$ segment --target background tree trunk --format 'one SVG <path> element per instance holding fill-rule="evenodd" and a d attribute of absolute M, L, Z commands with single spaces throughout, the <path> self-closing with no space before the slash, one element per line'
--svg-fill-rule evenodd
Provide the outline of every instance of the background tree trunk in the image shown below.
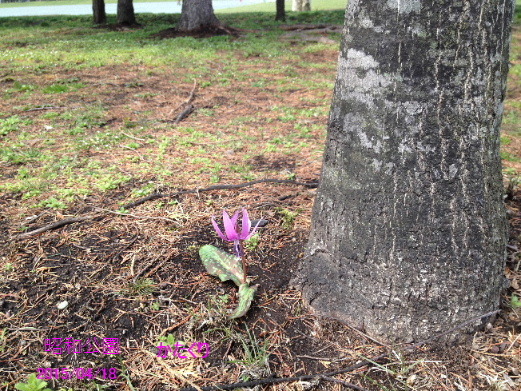
<path fill-rule="evenodd" d="M 93 0 L 93 19 L 95 24 L 106 24 L 106 18 L 105 5 L 104 0 Z"/>
<path fill-rule="evenodd" d="M 311 4 L 310 6 L 311 0 L 293 0 L 292 3 L 292 11 L 300 12 L 305 11 L 310 11 L 311 9 Z"/>
<path fill-rule="evenodd" d="M 133 4 L 133 0 L 118 0 L 117 13 L 117 20 L 119 24 L 124 25 L 133 26 L 137 24 L 135 16 Z"/>
<path fill-rule="evenodd" d="M 513 9 L 513 0 L 422 1 L 418 0 L 350 0 L 329 124 L 321 181 L 314 207 L 312 230 L 299 278 L 305 299 L 318 313 L 339 319 L 382 339 L 409 342 L 422 340 L 444 332 L 463 322 L 498 308 L 501 291 L 505 280 L 503 275 L 506 240 L 506 218 L 502 201 L 503 190 L 499 149 L 499 135 L 508 68 L 510 31 Z M 456 341 L 456 332 L 442 338 L 447 342 Z M 466 332 L 480 326 L 486 318 L 467 327 Z"/>
<path fill-rule="evenodd" d="M 215 16 L 211 0 L 183 0 L 181 18 L 178 28 L 181 31 L 192 31 L 205 29 L 219 27 L 220 23 L 216 16 Z"/>
<path fill-rule="evenodd" d="M 284 21 L 286 20 L 285 9 L 285 0 L 276 0 L 276 15 L 275 20 L 278 21 Z"/>

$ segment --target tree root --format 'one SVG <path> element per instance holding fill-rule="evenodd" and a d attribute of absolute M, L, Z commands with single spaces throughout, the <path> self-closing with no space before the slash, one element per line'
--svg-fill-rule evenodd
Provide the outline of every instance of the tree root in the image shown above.
<path fill-rule="evenodd" d="M 37 229 L 21 234 L 14 236 L 13 239 L 26 239 L 37 235 L 47 231 L 52 230 L 63 227 L 63 226 L 71 224 L 88 220 L 93 220 L 100 217 L 104 216 L 106 214 L 98 214 L 96 215 L 92 215 L 77 217 L 69 218 L 58 221 Z"/>
<path fill-rule="evenodd" d="M 200 189 L 196 189 L 184 190 L 169 194 L 155 193 L 123 206 L 124 209 L 131 209 L 150 201 L 162 198 L 175 198 L 181 195 L 188 194 L 196 194 L 216 190 L 220 190 L 237 189 L 252 186 L 261 183 L 275 183 L 290 184 L 312 188 L 318 187 L 318 182 L 312 182 L 308 183 L 291 180 L 273 179 L 261 179 L 234 185 L 230 184 L 226 185 L 216 185 Z M 97 219 L 106 216 L 112 212 L 105 212 L 94 215 L 81 216 L 69 218 L 58 221 L 28 232 L 13 236 L 12 239 L 19 240 L 27 239 L 50 230 L 54 230 L 73 223 Z"/>

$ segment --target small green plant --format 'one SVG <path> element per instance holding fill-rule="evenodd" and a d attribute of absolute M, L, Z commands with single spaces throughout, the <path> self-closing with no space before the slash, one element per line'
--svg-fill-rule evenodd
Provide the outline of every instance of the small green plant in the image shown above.
<path fill-rule="evenodd" d="M 288 172 L 287 175 L 288 180 L 296 180 L 296 173 L 292 172 Z"/>
<path fill-rule="evenodd" d="M 253 228 L 246 209 L 244 207 L 241 212 L 236 212 L 231 218 L 226 211 L 223 211 L 223 216 L 224 234 L 214 218 L 212 218 L 212 224 L 218 235 L 221 239 L 234 243 L 234 249 L 235 255 L 230 254 L 212 245 L 206 245 L 200 248 L 199 253 L 201 259 L 208 273 L 217 277 L 223 282 L 230 280 L 234 282 L 239 288 L 239 305 L 230 317 L 230 320 L 244 316 L 250 307 L 258 285 L 250 287 L 249 283 L 246 276 L 246 267 L 244 259 L 244 248 L 242 242 L 251 238 L 255 233 L 261 221 Z M 241 220 L 241 224 L 239 229 L 239 220 Z"/>
<path fill-rule="evenodd" d="M 42 380 L 38 379 L 37 380 L 36 374 L 33 373 L 28 376 L 27 381 L 26 383 L 16 383 L 15 386 L 16 389 L 22 391 L 52 391 L 51 389 L 47 388 L 46 389 L 47 384 L 48 383 Z"/>
<path fill-rule="evenodd" d="M 38 205 L 40 207 L 55 209 L 66 209 L 67 205 L 63 202 L 59 200 L 54 197 L 51 197 L 46 200 L 40 202 Z"/>
<path fill-rule="evenodd" d="M 128 144 L 125 147 L 129 149 L 133 149 L 133 150 L 137 149 L 141 147 L 141 144 L 140 144 L 136 142 L 132 142 Z"/>
<path fill-rule="evenodd" d="M 500 154 L 502 159 L 511 162 L 521 162 L 521 159 L 513 154 L 509 152 L 505 151 L 501 151 Z"/>
<path fill-rule="evenodd" d="M 282 217 L 282 224 L 283 228 L 288 229 L 288 230 L 293 228 L 295 221 L 296 217 L 298 216 L 299 212 L 297 211 L 294 212 L 284 208 L 280 207 L 276 209 L 278 214 Z"/>
<path fill-rule="evenodd" d="M 149 195 L 153 193 L 156 189 L 157 185 L 153 183 L 149 183 L 145 185 L 138 189 L 133 190 L 133 195 L 137 197 L 144 197 Z"/>
<path fill-rule="evenodd" d="M 250 251 L 254 251 L 258 249 L 260 242 L 260 235 L 257 233 L 249 238 L 249 239 L 245 241 L 245 248 Z"/>
<path fill-rule="evenodd" d="M 10 133 L 16 131 L 18 131 L 22 125 L 27 125 L 31 123 L 31 121 L 22 119 L 20 116 L 16 115 L 3 119 L 0 119 L 0 136 L 5 136 Z"/>
<path fill-rule="evenodd" d="M 13 87 L 9 89 L 6 91 L 7 93 L 18 92 L 24 92 L 33 91 L 35 88 L 35 86 L 28 84 L 23 84 L 17 81 L 13 83 Z"/>
<path fill-rule="evenodd" d="M 121 185 L 129 181 L 132 178 L 117 173 L 113 174 L 105 174 L 101 176 L 96 183 L 96 187 L 100 190 L 105 191 L 117 189 Z"/>
<path fill-rule="evenodd" d="M 43 93 L 48 94 L 63 93 L 77 90 L 85 87 L 85 84 L 76 82 L 69 82 L 65 81 L 63 82 L 55 83 L 51 85 L 44 87 L 42 91 Z"/>
<path fill-rule="evenodd" d="M 175 345 L 177 341 L 176 337 L 172 334 L 169 333 L 168 335 L 159 337 L 158 345 L 163 343 L 167 345 L 175 346 Z"/>
<path fill-rule="evenodd" d="M 130 391 L 137 391 L 135 387 L 133 386 L 129 375 L 128 374 L 128 370 L 124 363 L 122 359 L 120 359 L 120 364 L 121 368 L 120 373 L 121 377 L 123 377 L 126 381 L 128 387 Z"/>
<path fill-rule="evenodd" d="M 163 137 L 159 143 L 158 145 L 159 153 L 160 156 L 164 156 L 167 152 L 168 150 L 171 146 L 174 140 L 173 138 L 165 137 Z"/>
<path fill-rule="evenodd" d="M 244 355 L 242 359 L 232 361 L 232 363 L 237 363 L 242 365 L 245 367 L 241 375 L 241 379 L 246 382 L 252 378 L 256 378 L 268 375 L 270 373 L 268 361 L 269 359 L 269 341 L 265 339 L 262 343 L 257 338 L 254 333 L 247 328 L 247 337 L 240 335 L 239 339 L 243 349 Z"/>
<path fill-rule="evenodd" d="M 143 296 L 148 295 L 152 293 L 156 290 L 153 279 L 149 278 L 139 278 L 134 282 L 129 284 L 128 289 L 129 293 L 133 295 Z"/>
<path fill-rule="evenodd" d="M 510 304 L 513 309 L 520 308 L 521 308 L 521 301 L 519 297 L 513 294 L 511 298 L 511 300 Z"/>
<path fill-rule="evenodd" d="M 224 295 L 214 296 L 210 297 L 206 307 L 208 309 L 209 313 L 226 314 L 226 307 L 230 300 L 230 296 L 227 294 L 222 294 Z"/>
<path fill-rule="evenodd" d="M 509 136 L 504 135 L 500 137 L 501 146 L 502 145 L 507 145 L 511 144 L 512 140 Z"/>

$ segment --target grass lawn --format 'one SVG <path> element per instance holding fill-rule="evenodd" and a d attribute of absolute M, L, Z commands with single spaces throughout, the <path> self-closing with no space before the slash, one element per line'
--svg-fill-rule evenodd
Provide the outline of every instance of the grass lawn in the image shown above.
<path fill-rule="evenodd" d="M 226 24 L 246 31 L 239 37 L 158 39 L 155 34 L 176 24 L 180 15 L 137 15 L 144 27 L 137 30 L 93 28 L 90 16 L 0 18 L 0 329 L 0 389 L 10 390 L 41 368 L 73 368 L 74 380 L 45 380 L 52 391 L 125 390 L 175 390 L 193 385 L 204 386 L 276 376 L 281 377 L 330 372 L 387 351 L 389 360 L 335 377 L 371 390 L 514 390 L 510 384 L 520 384 L 521 350 L 520 309 L 509 308 L 513 287 L 504 297 L 502 316 L 491 330 L 476 335 L 472 348 L 426 349 L 408 353 L 378 343 L 337 322 L 321 320 L 309 313 L 288 281 L 298 265 L 308 233 L 314 192 L 313 185 L 318 179 L 336 70 L 340 33 L 336 30 L 296 35 L 279 27 L 271 12 L 221 13 L 218 17 Z M 259 287 L 253 305 L 245 318 L 229 321 L 226 315 L 237 306 L 237 288 L 207 275 L 198 257 L 198 248 L 205 244 L 223 245 L 213 232 L 210 216 L 245 206 L 254 219 L 264 218 L 270 222 L 248 246 L 248 274 Z M 519 17 L 514 30 L 508 93 L 505 105 L 502 145 L 506 181 L 515 189 L 521 178 L 521 22 Z M 44 339 L 73 338 L 84 342 L 120 338 L 119 354 L 56 354 L 45 350 Z M 289 13 L 287 24 L 315 23 L 342 26 L 344 9 Z M 211 345 L 207 358 L 158 357 L 158 344 L 190 346 L 200 341 Z M 510 250 L 507 274 L 521 296 L 518 252 Z M 261 183 L 236 189 L 191 190 L 272 178 L 299 183 Z M 513 246 L 519 246 L 519 200 L 510 201 Z M 270 391 L 301 390 L 314 379 L 269 386 Z M 66 224 L 26 238 L 24 233 L 64 220 Z M 340 385 L 322 379 L 316 390 L 341 390 Z M 315 6 L 338 3 L 313 0 Z"/>

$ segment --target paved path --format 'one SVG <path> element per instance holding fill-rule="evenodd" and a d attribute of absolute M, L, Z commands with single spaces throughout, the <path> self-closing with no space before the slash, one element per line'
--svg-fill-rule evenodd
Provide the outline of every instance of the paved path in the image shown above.
<path fill-rule="evenodd" d="M 32 6 L 16 7 L 0 8 L 0 17 L 19 16 L 35 16 L 58 15 L 88 15 L 92 14 L 92 4 L 83 4 L 81 5 L 67 5 L 45 6 Z M 134 2 L 134 8 L 136 13 L 181 13 L 181 2 L 174 1 L 172 2 L 156 2 L 144 3 Z M 238 7 L 244 5 L 248 5 L 268 2 L 272 2 L 275 0 L 220 0 L 213 2 L 214 9 L 222 9 Z M 116 14 L 117 4 L 111 3 L 106 5 L 106 14 Z"/>

